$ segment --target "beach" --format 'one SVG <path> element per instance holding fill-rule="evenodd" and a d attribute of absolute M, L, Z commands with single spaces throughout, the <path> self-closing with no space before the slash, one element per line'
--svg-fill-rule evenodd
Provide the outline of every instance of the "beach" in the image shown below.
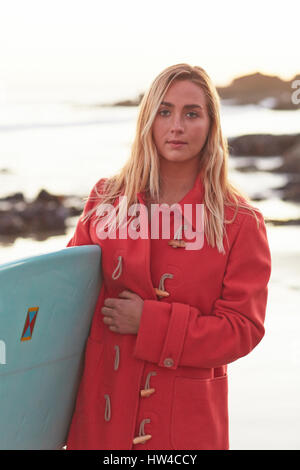
<path fill-rule="evenodd" d="M 300 235 L 300 227 L 268 227 L 268 234 L 272 257 L 272 271 L 270 283 L 265 325 L 265 336 L 255 349 L 247 356 L 228 366 L 229 376 L 230 443 L 232 449 L 291 450 L 300 448 L 300 406 L 299 402 L 300 388 L 300 352 L 298 331 L 300 327 L 299 307 L 300 293 L 300 278 L 299 274 L 300 258 L 299 248 L 295 247 Z"/>
<path fill-rule="evenodd" d="M 230 448 L 234 450 L 243 449 L 300 449 L 300 345 L 299 341 L 300 319 L 300 226 L 274 226 L 268 223 L 267 228 L 272 257 L 272 268 L 265 326 L 265 335 L 260 344 L 247 356 L 228 366 L 229 378 Z M 1 168 L 6 170 L 0 173 L 0 192 L 2 197 L 21 190 L 30 200 L 42 187 L 55 194 L 73 194 L 84 198 L 98 179 L 112 174 L 119 169 L 129 155 L 137 113 L 137 108 L 100 108 L 71 104 L 50 105 L 38 103 L 9 106 L 10 112 L 0 111 Z M 222 116 L 226 137 L 255 132 L 296 132 L 299 127 L 299 112 L 262 110 L 254 106 L 236 107 L 224 106 Z M 0 239 L 0 263 L 57 250 L 64 248 L 74 232 L 77 217 L 68 218 L 66 232 L 59 234 L 42 233 L 35 236 Z M 251 194 L 260 191 L 267 191 L 284 183 L 286 176 L 273 174 L 266 171 L 245 174 L 238 172 L 238 159 L 230 163 L 230 175 L 235 183 Z M 300 205 L 283 201 L 272 193 L 268 198 L 255 204 L 267 217 L 288 215 L 292 217 L 299 217 Z M 25 111 L 31 109 L 30 120 Z"/>

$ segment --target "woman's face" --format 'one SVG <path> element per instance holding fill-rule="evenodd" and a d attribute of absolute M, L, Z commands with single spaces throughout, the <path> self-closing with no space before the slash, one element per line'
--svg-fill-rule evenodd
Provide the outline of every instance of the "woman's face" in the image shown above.
<path fill-rule="evenodd" d="M 164 97 L 153 123 L 152 132 L 153 137 L 159 156 L 171 162 L 189 162 L 193 159 L 198 159 L 200 152 L 205 144 L 209 129 L 210 119 L 208 115 L 204 92 L 199 86 L 188 80 L 182 81 L 175 81 L 170 87 Z"/>

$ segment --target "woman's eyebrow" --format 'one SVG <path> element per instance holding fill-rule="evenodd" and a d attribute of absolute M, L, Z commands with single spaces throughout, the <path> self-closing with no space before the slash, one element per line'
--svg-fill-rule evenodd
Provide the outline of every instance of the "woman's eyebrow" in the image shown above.
<path fill-rule="evenodd" d="M 191 108 L 199 108 L 203 109 L 203 106 L 198 104 L 187 104 L 183 106 L 185 107 L 184 108 L 190 109 Z M 161 105 L 163 105 L 169 107 L 174 107 L 174 104 L 167 102 L 163 101 L 162 103 L 161 101 Z"/>

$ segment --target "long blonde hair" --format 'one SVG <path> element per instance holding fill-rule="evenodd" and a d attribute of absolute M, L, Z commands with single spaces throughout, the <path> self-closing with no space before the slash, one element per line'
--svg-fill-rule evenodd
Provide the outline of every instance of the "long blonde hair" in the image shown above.
<path fill-rule="evenodd" d="M 132 144 L 130 157 L 119 173 L 106 181 L 105 190 L 97 193 L 98 203 L 93 209 L 86 214 L 83 220 L 87 220 L 102 204 L 113 204 L 118 197 L 122 195 L 127 197 L 126 201 L 127 205 L 122 206 L 122 200 L 117 209 L 121 221 L 124 217 L 128 207 L 138 202 L 137 193 L 145 191 L 152 201 L 158 201 L 160 193 L 159 174 L 159 157 L 152 136 L 152 125 L 164 96 L 170 86 L 174 80 L 189 80 L 201 87 L 205 94 L 210 124 L 207 140 L 200 154 L 200 170 L 203 177 L 204 195 L 203 202 L 205 210 L 204 215 L 204 225 L 206 240 L 212 247 L 217 246 L 219 252 L 224 253 L 223 238 L 226 233 L 225 224 L 233 221 L 239 208 L 249 209 L 255 215 L 255 211 L 249 205 L 249 198 L 228 181 L 228 144 L 222 133 L 220 121 L 220 103 L 217 91 L 206 71 L 198 66 L 193 66 L 183 63 L 168 67 L 156 77 L 143 97 L 141 102 L 137 121 L 135 138 Z M 235 216 L 230 220 L 225 220 L 224 209 L 226 205 L 235 207 Z"/>

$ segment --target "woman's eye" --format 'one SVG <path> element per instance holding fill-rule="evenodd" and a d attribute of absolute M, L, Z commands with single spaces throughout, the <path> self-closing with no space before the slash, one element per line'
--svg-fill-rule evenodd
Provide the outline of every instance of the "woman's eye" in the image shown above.
<path fill-rule="evenodd" d="M 199 115 L 195 112 L 190 112 L 186 114 L 190 115 L 190 117 L 194 118 L 198 116 Z"/>
<path fill-rule="evenodd" d="M 161 116 L 167 116 L 170 111 L 165 109 L 166 110 L 160 110 L 159 113 Z"/>
<path fill-rule="evenodd" d="M 169 116 L 170 114 L 170 110 L 164 109 L 162 110 L 160 110 L 158 114 L 161 116 L 166 117 L 164 116 Z M 193 111 L 187 113 L 187 115 L 188 117 L 193 119 L 194 118 L 198 117 L 198 114 L 195 112 L 191 112 Z"/>

